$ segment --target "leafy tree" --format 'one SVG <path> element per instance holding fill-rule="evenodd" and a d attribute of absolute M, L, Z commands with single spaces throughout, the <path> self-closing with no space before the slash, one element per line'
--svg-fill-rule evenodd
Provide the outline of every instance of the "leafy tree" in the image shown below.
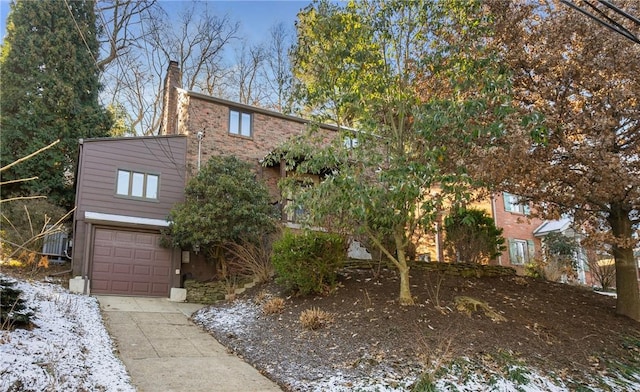
<path fill-rule="evenodd" d="M 474 169 L 477 174 L 500 187 L 531 201 L 545 203 L 547 214 L 556 217 L 562 212 L 574 215 L 576 222 L 590 222 L 585 226 L 604 233 L 615 260 L 617 292 L 617 313 L 640 321 L 640 294 L 638 284 L 638 269 L 633 256 L 633 248 L 637 246 L 640 221 L 640 110 L 640 45 L 599 25 L 592 20 L 559 2 L 505 2 L 496 0 L 488 3 L 497 16 L 494 25 L 496 33 L 494 43 L 502 51 L 503 61 L 512 69 L 514 118 L 505 124 L 503 136 L 488 141 L 488 153 Z M 640 15 L 640 3 L 633 1 L 618 1 L 617 5 L 632 15 Z M 615 19 L 608 7 L 601 7 L 597 12 Z M 636 27 L 631 20 L 620 24 L 632 31 Z"/>
<path fill-rule="evenodd" d="M 449 62 L 458 65 L 456 77 L 449 82 L 456 87 L 449 96 L 424 94 L 417 88 L 425 76 L 436 74 L 448 78 L 441 63 L 453 53 L 467 51 L 464 38 L 451 45 L 445 38 L 456 35 L 450 28 L 462 24 L 468 28 L 461 35 L 468 38 L 487 23 L 477 2 L 375 1 L 350 2 L 344 7 L 322 0 L 302 11 L 297 22 L 298 41 L 294 51 L 294 74 L 298 80 L 297 95 L 309 113 L 317 114 L 319 120 L 333 122 L 341 127 L 342 133 L 329 148 L 312 147 L 306 150 L 296 146 L 286 161 L 292 166 L 303 156 L 307 159 L 297 166 L 298 172 L 329 173 L 319 185 L 297 193 L 297 199 L 309 212 L 309 222 L 345 232 L 363 234 L 395 265 L 400 275 L 400 304 L 414 303 L 410 290 L 408 253 L 414 233 L 429 229 L 437 213 L 445 203 L 457 203 L 466 193 L 469 178 L 456 162 L 448 162 L 444 139 L 455 136 L 461 129 L 458 124 L 483 110 L 460 93 L 469 87 L 472 75 L 489 75 L 480 71 L 483 64 L 473 62 L 460 55 L 465 62 Z M 474 129 L 484 128 L 487 124 L 481 124 Z"/>
<path fill-rule="evenodd" d="M 223 247 L 229 243 L 238 243 L 242 241 L 258 241 L 262 235 L 275 229 L 274 210 L 269 202 L 269 195 L 265 185 L 256 180 L 249 164 L 234 157 L 211 157 L 198 174 L 188 182 L 185 192 L 185 202 L 174 206 L 169 215 L 170 225 L 166 233 L 171 245 L 187 249 L 201 249 L 210 261 L 218 263 L 224 268 Z"/>
<path fill-rule="evenodd" d="M 502 236 L 502 229 L 496 228 L 493 218 L 487 214 L 484 210 L 472 209 L 463 209 L 455 211 L 445 218 L 444 227 L 446 235 L 444 245 L 454 257 L 456 261 L 472 263 L 487 263 L 492 259 L 498 257 L 506 249 L 504 245 L 505 240 Z"/>
<path fill-rule="evenodd" d="M 59 139 L 59 144 L 29 160 L 21 163 L 3 174 L 3 181 L 39 176 L 36 181 L 10 183 L 3 186 L 1 193 L 3 198 L 12 195 L 45 194 L 61 206 L 71 207 L 74 198 L 73 177 L 75 170 L 78 138 L 108 136 L 111 121 L 108 114 L 98 103 L 99 83 L 99 71 L 96 65 L 98 48 L 93 0 L 68 2 L 47 0 L 43 1 L 19 1 L 12 3 L 7 22 L 7 30 L 0 57 L 0 81 L 2 88 L 0 99 L 0 125 L 1 129 L 0 166 L 4 166 Z"/>
<path fill-rule="evenodd" d="M 559 232 L 549 232 L 543 239 L 543 259 L 539 261 L 538 269 L 540 274 L 545 278 L 552 281 L 556 281 L 564 278 L 575 277 L 577 266 L 577 256 L 579 249 L 579 244 L 575 239 Z"/>

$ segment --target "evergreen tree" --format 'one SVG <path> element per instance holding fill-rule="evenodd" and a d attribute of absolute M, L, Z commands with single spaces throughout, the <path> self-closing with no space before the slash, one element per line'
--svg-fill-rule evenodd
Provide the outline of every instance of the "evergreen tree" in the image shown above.
<path fill-rule="evenodd" d="M 99 49 L 97 38 L 96 19 L 93 0 L 73 1 L 19 1 L 12 2 L 7 21 L 7 30 L 0 57 L 0 80 L 2 91 L 0 98 L 0 115 L 1 137 L 0 166 L 4 166 L 47 145 L 57 139 L 61 140 L 56 146 L 12 168 L 3 174 L 3 182 L 37 176 L 37 180 L 4 184 L 1 193 L 2 198 L 35 194 L 46 195 L 58 204 L 69 208 L 73 203 L 74 192 L 72 178 L 75 172 L 78 139 L 83 138 L 108 136 L 111 121 L 108 114 L 98 101 L 100 86 L 96 59 Z"/>

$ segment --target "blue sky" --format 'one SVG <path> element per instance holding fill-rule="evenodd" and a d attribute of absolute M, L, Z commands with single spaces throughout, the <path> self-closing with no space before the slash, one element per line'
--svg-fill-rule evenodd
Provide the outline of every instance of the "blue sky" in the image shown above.
<path fill-rule="evenodd" d="M 228 14 L 232 21 L 240 21 L 239 37 L 245 37 L 251 42 L 258 43 L 267 38 L 269 28 L 279 22 L 283 22 L 287 25 L 293 27 L 298 11 L 309 4 L 311 0 L 277 0 L 256 0 L 246 1 L 242 0 L 228 1 L 209 0 L 205 1 L 213 10 L 221 15 Z M 6 20 L 9 10 L 9 0 L 0 0 L 0 26 L 1 38 L 5 38 Z M 172 1 L 160 0 L 160 3 L 169 14 L 174 14 L 181 8 L 189 5 L 189 1 Z"/>

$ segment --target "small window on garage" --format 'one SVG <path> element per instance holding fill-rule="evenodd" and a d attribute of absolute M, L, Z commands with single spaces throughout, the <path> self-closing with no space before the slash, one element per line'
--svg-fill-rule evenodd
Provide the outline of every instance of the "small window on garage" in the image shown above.
<path fill-rule="evenodd" d="M 134 171 L 119 169 L 117 175 L 116 194 L 121 196 L 144 199 L 157 200 L 158 196 L 159 178 L 158 174 L 152 174 Z"/>
<path fill-rule="evenodd" d="M 252 137 L 252 114 L 247 112 L 243 112 L 235 109 L 230 109 L 229 114 L 229 134 L 236 135 L 246 137 Z"/>

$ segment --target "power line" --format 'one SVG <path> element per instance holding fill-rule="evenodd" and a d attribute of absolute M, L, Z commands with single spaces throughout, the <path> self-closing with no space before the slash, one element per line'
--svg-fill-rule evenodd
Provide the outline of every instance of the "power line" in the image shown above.
<path fill-rule="evenodd" d="M 101 71 L 100 70 L 97 64 L 97 60 L 94 54 L 89 46 L 84 34 L 80 28 L 80 27 L 76 19 L 68 2 L 68 0 L 64 0 L 65 5 L 70 15 L 79 34 L 82 40 L 92 59 L 95 66 L 99 73 Z"/>
<path fill-rule="evenodd" d="M 576 4 L 568 0 L 559 0 L 564 4 L 586 16 L 603 26 L 621 35 L 635 43 L 640 44 L 640 38 L 608 15 L 594 4 L 586 0 L 582 0 L 594 13 L 591 12 L 587 9 L 582 8 Z M 615 14 L 625 20 L 630 21 L 634 24 L 640 27 L 640 19 L 635 17 L 609 2 L 604 0 L 596 0 L 601 4 L 610 10 Z"/>

